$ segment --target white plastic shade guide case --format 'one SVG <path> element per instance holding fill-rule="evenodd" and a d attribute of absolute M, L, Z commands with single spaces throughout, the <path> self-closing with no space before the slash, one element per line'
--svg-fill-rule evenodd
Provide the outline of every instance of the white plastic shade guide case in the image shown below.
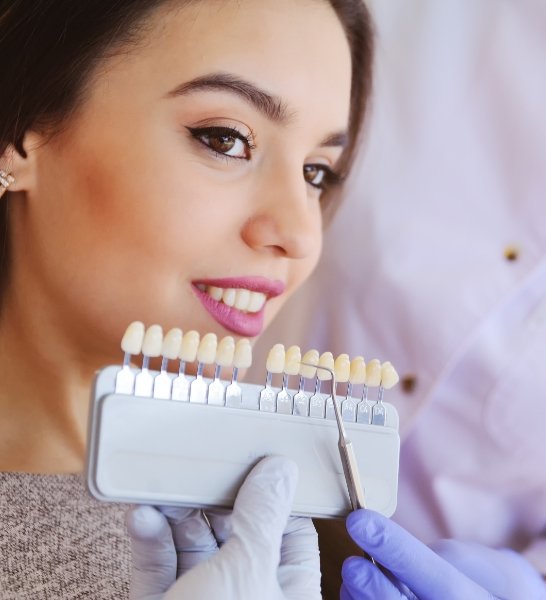
<path fill-rule="evenodd" d="M 238 490 L 246 475 L 261 457 L 268 455 L 284 455 L 293 459 L 299 467 L 299 478 L 292 511 L 294 515 L 317 517 L 344 517 L 351 509 L 337 444 L 338 432 L 335 421 L 295 415 L 264 412 L 247 408 L 235 408 L 113 393 L 116 375 L 120 366 L 110 366 L 97 373 L 91 400 L 87 470 L 87 481 L 90 492 L 99 500 L 160 505 L 175 505 L 207 508 L 232 506 Z M 399 454 L 398 416 L 393 406 L 385 402 L 387 425 L 381 426 L 358 423 L 345 423 L 347 433 L 353 445 L 357 459 L 367 507 L 390 516 L 396 508 Z M 242 383 L 243 396 L 252 407 L 264 386 Z"/>

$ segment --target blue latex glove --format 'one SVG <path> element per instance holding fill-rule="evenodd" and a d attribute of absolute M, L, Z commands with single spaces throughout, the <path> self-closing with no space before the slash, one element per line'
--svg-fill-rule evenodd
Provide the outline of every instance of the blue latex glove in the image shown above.
<path fill-rule="evenodd" d="M 239 490 L 232 513 L 208 513 L 206 520 L 201 511 L 181 508 L 165 508 L 160 511 L 148 506 L 141 506 L 130 509 L 127 515 L 127 525 L 132 544 L 133 568 L 130 590 L 130 600 L 210 600 L 214 598 L 225 600 L 280 600 L 291 599 L 320 600 L 320 568 L 317 535 L 310 519 L 289 518 L 297 480 L 297 467 L 292 461 L 279 457 L 267 457 L 255 466 Z"/>
<path fill-rule="evenodd" d="M 350 557 L 343 563 L 341 600 L 405 600 L 546 600 L 546 587 L 541 577 L 526 560 L 516 553 L 508 549 L 495 550 L 478 544 L 444 540 L 433 546 L 428 547 L 392 521 L 375 512 L 368 510 L 357 510 L 347 517 L 347 530 L 355 542 L 387 570 L 387 574 L 364 558 Z"/>

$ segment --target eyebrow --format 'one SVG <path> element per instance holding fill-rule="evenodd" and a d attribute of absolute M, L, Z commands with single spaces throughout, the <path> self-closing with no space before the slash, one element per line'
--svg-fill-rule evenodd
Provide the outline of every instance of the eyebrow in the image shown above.
<path fill-rule="evenodd" d="M 260 112 L 266 116 L 271 121 L 282 124 L 286 123 L 290 118 L 286 105 L 280 98 L 269 93 L 250 82 L 228 73 L 219 72 L 201 76 L 181 84 L 167 94 L 172 97 L 179 96 L 196 91 L 218 90 L 233 93 L 252 105 Z"/>
<path fill-rule="evenodd" d="M 289 113 L 288 108 L 281 98 L 262 89 L 251 82 L 229 73 L 218 72 L 200 76 L 177 86 L 166 95 L 170 97 L 182 96 L 197 91 L 226 91 L 238 96 L 251 105 L 273 122 L 283 125 L 289 122 L 293 115 Z M 328 136 L 320 143 L 320 147 L 346 147 L 348 137 L 346 132 L 342 131 Z"/>

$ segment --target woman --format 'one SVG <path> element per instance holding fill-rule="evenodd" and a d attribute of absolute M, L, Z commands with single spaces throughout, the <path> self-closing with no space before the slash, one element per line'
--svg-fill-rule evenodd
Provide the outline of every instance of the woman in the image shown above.
<path fill-rule="evenodd" d="M 119 340 L 131 320 L 256 338 L 315 266 L 320 252 L 323 214 L 336 200 L 338 186 L 349 169 L 367 98 L 370 62 L 370 31 L 361 0 L 238 0 L 193 2 L 136 0 L 83 1 L 35 0 L 30 4 L 10 1 L 0 3 L 0 54 L 4 59 L 0 116 L 1 224 L 1 294 L 0 487 L 3 502 L 0 580 L 1 598 L 122 598 L 127 592 L 128 562 L 120 508 L 100 506 L 87 498 L 79 474 L 83 469 L 88 394 L 95 369 L 120 359 Z M 269 464 L 249 481 L 241 503 L 251 511 L 251 498 L 268 498 L 269 487 L 260 488 L 261 479 L 285 482 L 288 497 L 295 476 L 283 465 Z M 265 304 L 254 314 L 228 307 L 210 296 L 211 287 L 261 292 Z M 146 551 L 146 514 L 131 518 L 137 574 L 151 564 Z M 133 586 L 133 597 L 159 597 L 173 581 L 156 586 L 144 577 Z M 170 591 L 195 598 L 208 576 L 205 569 L 189 587 Z M 280 516 L 279 542 L 288 509 Z"/>

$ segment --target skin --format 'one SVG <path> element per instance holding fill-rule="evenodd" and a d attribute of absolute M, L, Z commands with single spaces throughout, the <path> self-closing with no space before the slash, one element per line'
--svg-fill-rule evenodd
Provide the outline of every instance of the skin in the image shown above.
<path fill-rule="evenodd" d="M 266 304 L 266 326 L 288 298 L 313 270 L 321 250 L 321 191 L 304 179 L 303 165 L 324 165 L 333 169 L 342 149 L 324 141 L 347 128 L 350 96 L 350 52 L 341 26 L 328 3 L 315 0 L 205 1 L 181 8 L 165 7 L 157 10 L 141 43 L 103 63 L 90 83 L 83 103 L 53 138 L 30 131 L 25 138 L 26 160 L 13 152 L 5 156 L 17 180 L 10 208 L 13 267 L 0 322 L 0 380 L 0 469 L 36 472 L 77 472 L 83 468 L 87 406 L 94 369 L 122 360 L 119 345 L 125 327 L 134 320 L 207 332 L 229 334 L 202 306 L 191 287 L 194 280 L 223 277 L 261 276 L 285 283 L 286 292 Z M 282 120 L 274 119 L 232 90 L 202 88 L 178 94 L 170 93 L 195 78 L 219 72 L 232 74 L 279 98 L 286 114 Z M 211 137 L 193 137 L 188 128 L 229 127 L 251 138 L 252 149 L 232 139 L 234 159 L 214 152 L 207 145 Z"/>

